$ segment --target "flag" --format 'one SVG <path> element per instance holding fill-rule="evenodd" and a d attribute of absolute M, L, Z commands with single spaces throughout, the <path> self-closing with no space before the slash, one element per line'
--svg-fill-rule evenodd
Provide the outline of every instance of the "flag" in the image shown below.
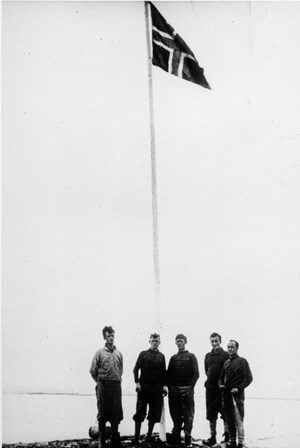
<path fill-rule="evenodd" d="M 206 88 L 211 89 L 204 75 L 204 70 L 200 67 L 196 58 L 191 50 L 181 37 L 176 32 L 172 26 L 168 24 L 164 18 L 153 4 L 150 2 L 152 22 L 152 63 L 169 73 L 189 81 L 200 85 Z"/>

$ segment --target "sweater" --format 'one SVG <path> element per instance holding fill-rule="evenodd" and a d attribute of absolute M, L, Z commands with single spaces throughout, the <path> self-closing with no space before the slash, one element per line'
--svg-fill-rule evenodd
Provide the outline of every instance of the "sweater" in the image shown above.
<path fill-rule="evenodd" d="M 162 386 L 166 384 L 166 367 L 165 356 L 161 352 L 150 349 L 142 351 L 139 355 L 133 370 L 134 375 L 134 379 L 136 383 L 139 381 L 141 385 L 149 384 L 147 385 L 160 385 Z"/>
<path fill-rule="evenodd" d="M 204 364 L 205 372 L 207 376 L 207 380 L 205 382 L 205 387 L 210 388 L 218 388 L 218 382 L 224 363 L 229 357 L 228 353 L 220 347 L 218 351 L 214 351 L 212 350 L 208 353 L 206 355 L 204 360 Z"/>
<path fill-rule="evenodd" d="M 103 381 L 108 380 L 117 381 L 121 382 L 121 378 L 123 371 L 123 358 L 121 352 L 114 346 L 112 352 L 106 345 L 104 347 L 98 350 L 93 358 L 90 370 L 91 375 L 95 381 Z"/>
<path fill-rule="evenodd" d="M 190 386 L 194 387 L 199 377 L 199 372 L 197 359 L 194 354 L 190 353 L 190 352 L 186 350 L 180 353 L 180 351 L 176 354 L 172 356 L 169 362 L 167 373 L 167 378 L 168 386 Z"/>

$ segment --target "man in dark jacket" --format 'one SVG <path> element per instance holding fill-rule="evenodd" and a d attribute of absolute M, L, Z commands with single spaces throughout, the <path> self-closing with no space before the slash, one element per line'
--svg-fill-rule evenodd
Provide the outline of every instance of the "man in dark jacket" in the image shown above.
<path fill-rule="evenodd" d="M 248 363 L 246 359 L 239 356 L 238 353 L 239 343 L 234 340 L 230 340 L 227 346 L 228 350 L 229 358 L 224 364 L 221 374 L 219 382 L 220 389 L 223 391 L 223 397 L 224 415 L 228 425 L 229 433 L 229 441 L 228 448 L 243 448 L 244 436 L 244 427 L 243 423 L 244 417 L 244 406 L 245 394 L 244 390 L 253 380 L 252 374 Z M 238 445 L 235 443 L 238 436 Z"/>
<path fill-rule="evenodd" d="M 182 424 L 185 435 L 185 447 L 191 447 L 191 435 L 193 424 L 195 408 L 194 399 L 194 388 L 199 376 L 199 372 L 197 359 L 195 355 L 186 350 L 185 347 L 187 340 L 186 336 L 182 334 L 178 334 L 174 340 L 178 348 L 178 353 L 172 356 L 169 362 L 167 373 L 169 393 L 169 404 L 170 414 L 173 421 L 173 441 L 175 445 L 180 445 Z"/>
<path fill-rule="evenodd" d="M 204 385 L 206 389 L 206 417 L 209 422 L 211 436 L 207 440 L 203 440 L 203 444 L 207 446 L 212 446 L 216 444 L 216 438 L 217 430 L 216 432 L 218 415 L 219 413 L 223 419 L 222 393 L 219 388 L 218 383 L 224 362 L 228 359 L 229 355 L 225 352 L 221 346 L 221 336 L 217 333 L 212 333 L 210 336 L 210 341 L 212 346 L 212 350 L 206 354 L 204 361 L 204 366 L 207 377 Z M 228 442 L 229 437 L 225 421 L 224 424 L 224 435 L 225 437 L 224 442 Z"/>
<path fill-rule="evenodd" d="M 137 399 L 136 412 L 133 418 L 135 422 L 135 435 L 132 443 L 135 445 L 139 443 L 141 425 L 145 418 L 147 413 L 147 405 L 148 407 L 148 431 L 146 441 L 150 442 L 155 423 L 160 422 L 162 411 L 163 397 L 167 392 L 166 385 L 166 366 L 165 357 L 158 349 L 160 342 L 160 338 L 159 334 L 155 333 L 150 335 L 150 349 L 140 352 L 133 371 L 136 385 Z"/>

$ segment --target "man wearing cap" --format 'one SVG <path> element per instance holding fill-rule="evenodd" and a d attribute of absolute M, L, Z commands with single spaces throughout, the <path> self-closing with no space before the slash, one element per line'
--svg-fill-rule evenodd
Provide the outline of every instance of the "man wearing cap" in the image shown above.
<path fill-rule="evenodd" d="M 170 414 L 173 421 L 173 432 L 172 430 L 173 441 L 175 445 L 180 445 L 181 439 L 181 429 L 183 428 L 185 435 L 185 447 L 191 447 L 191 435 L 193 424 L 195 408 L 194 399 L 194 388 L 199 376 L 198 362 L 195 355 L 186 350 L 185 346 L 187 342 L 187 337 L 182 334 L 178 334 L 175 339 L 178 350 L 177 354 L 173 355 L 170 360 L 167 371 L 167 378 L 169 393 L 169 404 Z"/>
<path fill-rule="evenodd" d="M 150 334 L 150 348 L 140 353 L 133 370 L 136 387 L 137 397 L 136 412 L 132 419 L 135 421 L 135 435 L 132 442 L 134 446 L 139 443 L 139 439 L 141 426 L 147 414 L 147 406 L 148 408 L 148 430 L 146 438 L 146 442 L 151 442 L 151 438 L 155 423 L 160 422 L 162 412 L 163 396 L 167 394 L 166 383 L 166 367 L 165 356 L 159 351 L 160 339 L 160 335 L 156 333 Z"/>
<path fill-rule="evenodd" d="M 238 353 L 239 343 L 234 340 L 230 340 L 227 346 L 228 350 L 229 358 L 224 364 L 219 381 L 219 386 L 223 393 L 223 397 L 224 415 L 228 425 L 229 433 L 229 444 L 227 444 L 227 448 L 243 448 L 244 436 L 244 427 L 243 423 L 244 419 L 244 406 L 245 394 L 244 390 L 253 380 L 252 374 L 248 363 L 246 359 L 239 356 Z M 238 436 L 238 446 L 236 442 Z"/>
<path fill-rule="evenodd" d="M 98 350 L 93 358 L 90 370 L 90 374 L 96 383 L 96 392 L 98 412 L 97 416 L 99 429 L 99 448 L 105 447 L 105 426 L 108 420 L 111 425 L 111 431 L 112 435 L 111 444 L 112 448 L 119 448 L 121 444 L 118 428 L 120 422 L 123 418 L 123 413 L 121 399 L 121 381 L 123 370 L 123 358 L 121 353 L 114 344 L 115 332 L 111 326 L 105 326 L 102 331 L 103 338 L 106 341 L 104 347 Z"/>
<path fill-rule="evenodd" d="M 221 335 L 215 332 L 210 335 L 210 342 L 213 349 L 205 355 L 204 364 L 205 371 L 207 378 L 204 385 L 206 393 L 206 417 L 209 422 L 211 436 L 207 440 L 203 440 L 203 444 L 207 446 L 212 446 L 216 444 L 217 422 L 218 414 L 220 414 L 223 419 L 222 393 L 219 388 L 218 382 L 224 362 L 228 359 L 229 355 L 225 352 L 221 346 Z M 229 438 L 226 422 L 224 420 L 224 442 L 228 442 Z"/>

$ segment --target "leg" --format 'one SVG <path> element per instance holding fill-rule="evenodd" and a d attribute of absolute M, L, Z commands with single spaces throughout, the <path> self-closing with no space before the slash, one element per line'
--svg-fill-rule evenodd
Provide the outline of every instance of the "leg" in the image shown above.
<path fill-rule="evenodd" d="M 238 437 L 238 448 L 242 448 L 244 443 L 244 426 L 243 422 L 244 418 L 244 398 L 243 394 L 239 395 L 239 394 L 234 398 L 235 416 L 235 420 L 237 429 Z"/>
<path fill-rule="evenodd" d="M 142 386 L 142 387 L 141 391 L 137 393 L 136 413 L 134 414 L 133 419 L 135 422 L 135 435 L 132 443 L 134 444 L 138 444 L 139 440 L 142 422 L 143 422 L 146 416 L 147 404 L 148 400 L 147 396 L 148 396 L 146 387 Z"/>
<path fill-rule="evenodd" d="M 104 404 L 105 398 L 105 384 L 102 382 L 98 382 L 96 388 L 97 408 L 98 408 L 97 421 L 98 419 L 99 440 L 99 448 L 101 448 L 105 447 L 105 428 L 106 422 L 104 410 L 105 408 Z"/>
<path fill-rule="evenodd" d="M 185 435 L 185 445 L 187 446 L 191 446 L 191 435 L 193 426 L 194 414 L 195 412 L 194 393 L 188 390 L 189 391 L 186 391 L 182 394 L 183 410 L 184 429 Z"/>
<path fill-rule="evenodd" d="M 134 438 L 132 442 L 133 445 L 135 445 L 139 443 L 139 440 L 141 428 L 142 422 L 140 421 L 135 421 L 135 433 Z"/>
<path fill-rule="evenodd" d="M 149 405 L 148 416 L 148 430 L 147 437 L 149 441 L 151 438 L 155 424 L 160 422 L 162 413 L 163 397 L 163 386 L 152 386 L 149 388 L 148 407 Z"/>
<path fill-rule="evenodd" d="M 182 423 L 182 413 L 181 398 L 179 392 L 178 394 L 176 390 L 173 391 L 169 389 L 169 394 L 168 398 L 169 402 L 169 407 L 170 413 L 173 423 L 173 428 L 172 432 L 174 443 L 175 444 L 180 444 L 180 438 Z"/>
<path fill-rule="evenodd" d="M 210 436 L 207 440 L 203 440 L 203 444 L 207 446 L 212 446 L 216 444 L 216 437 L 217 417 L 220 410 L 220 406 L 221 396 L 220 390 L 217 388 L 211 387 L 206 389 L 206 417 L 209 421 L 210 429 Z"/>
<path fill-rule="evenodd" d="M 111 430 L 112 434 L 111 441 L 111 447 L 114 448 L 119 448 L 122 446 L 121 443 L 120 435 L 118 431 L 119 423 L 119 421 L 117 420 L 112 419 L 110 423 L 111 423 Z"/>
<path fill-rule="evenodd" d="M 99 438 L 99 448 L 101 448 L 105 447 L 105 421 L 104 421 L 101 419 L 98 420 Z"/>
<path fill-rule="evenodd" d="M 147 436 L 150 437 L 152 436 L 152 433 L 154 428 L 155 422 L 151 421 L 149 421 L 148 424 L 148 431 Z"/>
<path fill-rule="evenodd" d="M 226 391 L 223 395 L 223 405 L 224 417 L 226 421 L 228 427 L 229 437 L 229 447 L 236 447 L 236 443 L 237 429 L 235 421 L 235 413 L 233 399 L 231 393 Z"/>

